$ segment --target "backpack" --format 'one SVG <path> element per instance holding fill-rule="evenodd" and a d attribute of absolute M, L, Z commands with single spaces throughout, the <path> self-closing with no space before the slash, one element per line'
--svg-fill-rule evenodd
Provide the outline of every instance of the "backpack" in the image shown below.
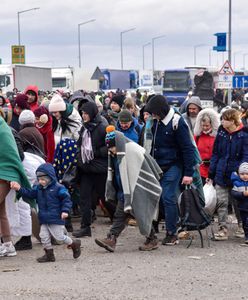
<path fill-rule="evenodd" d="M 203 206 L 201 204 L 199 196 L 195 188 L 191 186 L 186 186 L 186 189 L 183 191 L 179 200 L 180 222 L 180 224 L 183 230 L 189 231 L 193 231 L 197 230 L 200 234 L 201 236 L 200 230 L 201 230 L 209 226 L 211 222 L 211 220 L 209 216 L 204 210 Z"/>

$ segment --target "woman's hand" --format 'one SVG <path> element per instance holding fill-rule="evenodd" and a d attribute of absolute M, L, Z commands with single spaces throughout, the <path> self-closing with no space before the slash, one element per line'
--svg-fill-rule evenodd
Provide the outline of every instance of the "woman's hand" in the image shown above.
<path fill-rule="evenodd" d="M 17 182 L 12 181 L 11 183 L 10 181 L 10 188 L 16 191 L 19 191 L 21 187 L 19 183 Z"/>

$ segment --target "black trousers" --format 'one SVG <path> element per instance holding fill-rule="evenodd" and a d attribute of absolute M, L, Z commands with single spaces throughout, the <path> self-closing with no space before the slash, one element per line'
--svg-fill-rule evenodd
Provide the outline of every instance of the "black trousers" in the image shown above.
<path fill-rule="evenodd" d="M 96 173 L 83 173 L 81 174 L 80 183 L 80 205 L 82 217 L 81 222 L 81 228 L 87 227 L 91 225 L 91 211 L 93 200 L 93 196 L 95 192 L 100 198 L 104 198 L 105 196 L 105 188 L 107 176 L 107 173 L 98 174 Z"/>
<path fill-rule="evenodd" d="M 245 239 L 248 239 L 248 212 L 246 211 L 240 211 L 240 215 L 242 220 L 242 224 L 245 235 Z"/>

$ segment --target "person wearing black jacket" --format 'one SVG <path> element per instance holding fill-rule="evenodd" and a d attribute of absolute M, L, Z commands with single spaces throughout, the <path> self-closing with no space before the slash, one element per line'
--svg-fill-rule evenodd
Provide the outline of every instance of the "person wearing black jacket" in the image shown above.
<path fill-rule="evenodd" d="M 91 236 L 91 231 L 92 211 L 91 213 L 93 191 L 96 191 L 97 195 L 103 200 L 105 196 L 105 185 L 107 176 L 108 152 L 105 142 L 105 136 L 106 134 L 105 129 L 109 123 L 99 114 L 96 104 L 93 102 L 87 102 L 81 106 L 79 111 L 83 119 L 83 124 L 78 142 L 78 167 L 80 182 L 80 202 L 82 216 L 81 221 L 81 226 L 80 230 L 74 231 L 72 236 L 79 237 Z"/>

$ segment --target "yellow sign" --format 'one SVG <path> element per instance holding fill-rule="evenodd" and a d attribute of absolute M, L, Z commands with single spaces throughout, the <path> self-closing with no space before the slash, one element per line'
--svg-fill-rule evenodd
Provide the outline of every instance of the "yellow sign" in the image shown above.
<path fill-rule="evenodd" d="M 14 45 L 13 47 L 12 45 L 12 64 L 25 64 L 25 46 L 18 46 Z"/>

